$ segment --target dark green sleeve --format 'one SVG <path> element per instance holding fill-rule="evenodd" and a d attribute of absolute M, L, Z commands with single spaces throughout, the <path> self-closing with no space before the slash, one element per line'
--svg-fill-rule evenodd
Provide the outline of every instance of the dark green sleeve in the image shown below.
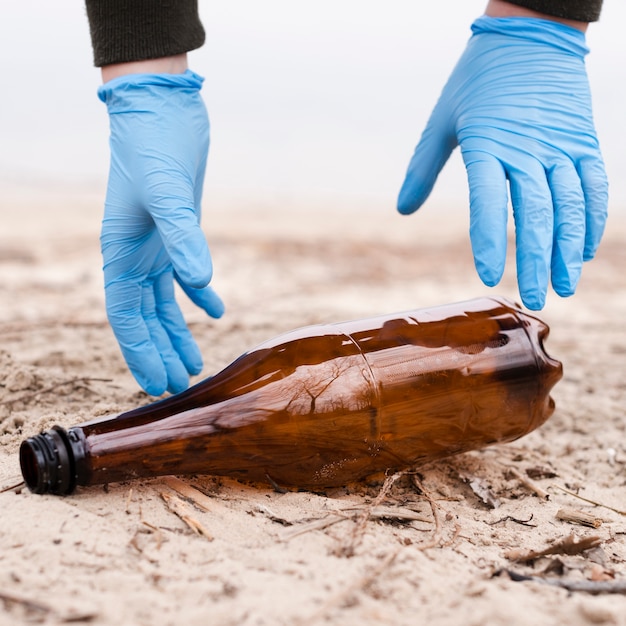
<path fill-rule="evenodd" d="M 205 33 L 198 14 L 197 0 L 86 0 L 87 15 L 89 22 L 95 65 L 100 67 L 106 65 L 117 63 L 143 60 L 179 54 L 198 48 L 204 44 Z"/>
<path fill-rule="evenodd" d="M 589 22 L 598 21 L 600 14 L 603 0 L 505 0 L 513 4 L 517 5 L 552 16 L 557 17 L 585 22 Z"/>

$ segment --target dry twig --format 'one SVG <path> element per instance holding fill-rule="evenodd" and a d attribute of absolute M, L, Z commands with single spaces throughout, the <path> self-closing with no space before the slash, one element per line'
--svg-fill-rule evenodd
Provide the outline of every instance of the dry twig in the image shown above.
<path fill-rule="evenodd" d="M 354 555 L 356 548 L 362 540 L 367 523 L 372 516 L 372 511 L 378 507 L 386 497 L 392 486 L 405 473 L 401 472 L 397 472 L 390 476 L 387 476 L 378 494 L 371 504 L 363 508 L 361 513 L 357 519 L 349 540 L 347 544 L 339 547 L 336 552 L 336 555 L 350 557 Z"/>
<path fill-rule="evenodd" d="M 255 508 L 259 512 L 266 516 L 269 520 L 275 523 L 285 526 L 291 526 L 294 524 L 292 522 L 286 519 L 279 516 L 266 506 L 262 504 L 257 504 Z"/>
<path fill-rule="evenodd" d="M 572 592 L 586 592 L 592 594 L 611 593 L 622 594 L 626 594 L 626 580 L 605 580 L 601 581 L 591 580 L 570 580 L 559 578 L 552 578 L 537 576 L 531 576 L 523 575 L 508 569 L 502 569 L 495 572 L 494 576 L 506 573 L 513 581 L 520 582 L 535 582 L 563 588 Z"/>
<path fill-rule="evenodd" d="M 305 524 L 300 524 L 292 528 L 288 531 L 282 534 L 280 541 L 285 542 L 306 533 L 317 530 L 322 530 L 339 522 L 344 521 L 351 518 L 341 515 L 329 515 L 321 519 L 314 520 Z"/>
<path fill-rule="evenodd" d="M 493 492 L 487 481 L 483 478 L 473 475 L 459 474 L 459 476 L 471 489 L 476 496 L 489 508 L 496 509 L 500 507 L 500 502 L 496 495 Z"/>
<path fill-rule="evenodd" d="M 553 487 L 558 489 L 569 495 L 579 499 L 595 506 L 605 508 L 625 517 L 626 515 L 626 511 L 618 509 L 602 503 L 583 497 L 576 493 L 556 484 L 552 484 Z"/>
<path fill-rule="evenodd" d="M 392 520 L 403 522 L 417 521 L 432 524 L 432 520 L 427 518 L 413 510 L 403 507 L 381 506 L 376 506 L 374 507 L 368 507 L 368 513 L 370 518 Z M 340 509 L 342 512 L 351 511 L 358 511 L 363 510 L 363 507 L 349 507 Z"/>
<path fill-rule="evenodd" d="M 160 528 L 150 523 L 143 519 L 143 515 L 141 513 L 141 522 L 145 527 L 149 529 L 150 532 L 154 532 L 157 541 L 156 550 L 160 550 L 163 543 L 163 534 Z"/>
<path fill-rule="evenodd" d="M 323 518 L 314 520 L 303 524 L 299 524 L 283 534 L 280 540 L 284 542 L 311 531 L 322 530 L 330 526 L 343 521 L 354 520 L 354 515 L 345 515 L 349 512 L 363 512 L 367 511 L 370 519 L 375 519 L 396 520 L 402 522 L 418 521 L 431 524 L 432 520 L 425 517 L 410 509 L 399 507 L 394 507 L 380 506 L 373 508 L 369 506 L 365 509 L 361 506 L 356 506 L 339 509 L 335 514 L 329 514 Z"/>
<path fill-rule="evenodd" d="M 214 506 L 213 500 L 200 491 L 187 483 L 173 476 L 168 476 L 163 478 L 163 482 L 169 487 L 181 496 L 195 505 L 202 510 L 206 512 L 210 511 Z"/>
<path fill-rule="evenodd" d="M 506 469 L 518 480 L 526 487 L 535 494 L 539 497 L 544 500 L 549 500 L 550 494 L 543 489 L 532 480 L 529 477 L 525 476 L 515 468 L 510 466 L 506 466 Z"/>
<path fill-rule="evenodd" d="M 212 541 L 213 537 L 205 527 L 196 519 L 190 513 L 189 509 L 179 497 L 164 492 L 159 493 L 170 511 L 176 515 L 192 530 L 197 534 L 201 535 L 210 541 Z"/>
<path fill-rule="evenodd" d="M 493 522 L 490 522 L 487 524 L 493 526 L 505 522 L 510 521 L 524 526 L 531 527 L 537 527 L 537 524 L 532 524 L 530 523 L 535 515 L 531 514 L 527 520 L 522 520 L 509 515 L 502 518 Z"/>
<path fill-rule="evenodd" d="M 12 484 L 8 486 L 0 488 L 0 493 L 4 493 L 12 490 L 16 490 L 19 489 L 25 485 L 24 481 L 17 478 L 11 480 Z M 12 482 L 14 481 L 18 481 L 19 479 L 19 482 Z"/>
<path fill-rule="evenodd" d="M 429 503 L 433 517 L 433 521 L 435 525 L 434 531 L 430 540 L 417 545 L 417 549 L 424 550 L 436 547 L 441 547 L 452 544 L 456 539 L 460 532 L 460 526 L 456 524 L 453 537 L 447 542 L 442 541 L 443 530 L 439 511 L 440 507 L 429 492 L 426 490 L 416 474 L 412 474 L 412 478 L 415 486 Z"/>
<path fill-rule="evenodd" d="M 126 499 L 125 508 L 125 512 L 126 514 L 130 514 L 130 505 L 132 500 L 133 490 L 134 489 L 130 488 L 127 495 Z"/>
<path fill-rule="evenodd" d="M 525 551 L 518 549 L 509 550 L 504 556 L 510 560 L 520 562 L 527 562 L 535 560 L 544 556 L 559 554 L 576 555 L 602 544 L 602 539 L 597 536 L 586 537 L 578 540 L 572 534 L 567 537 L 554 543 L 550 546 L 542 550 L 536 551 Z"/>
<path fill-rule="evenodd" d="M 556 514 L 556 518 L 562 521 L 578 524 L 594 528 L 599 528 L 602 524 L 602 519 L 593 516 L 588 513 L 568 508 L 561 508 Z"/>

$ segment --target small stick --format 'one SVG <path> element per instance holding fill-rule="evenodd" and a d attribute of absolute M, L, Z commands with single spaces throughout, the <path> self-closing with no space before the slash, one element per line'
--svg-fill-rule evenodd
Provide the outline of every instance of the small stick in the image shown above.
<path fill-rule="evenodd" d="M 431 495 L 423 486 L 416 474 L 412 474 L 412 479 L 414 484 L 427 500 L 431 508 L 435 528 L 430 541 L 425 542 L 416 546 L 420 550 L 424 550 L 439 546 L 441 545 L 442 526 L 439 514 L 439 506 Z M 457 527 L 453 541 L 456 537 L 460 529 Z"/>
<path fill-rule="evenodd" d="M 284 526 L 292 526 L 293 522 L 279 516 L 266 506 L 262 504 L 257 504 L 256 509 L 258 511 L 267 517 L 272 522 L 280 524 Z"/>
<path fill-rule="evenodd" d="M 425 517 L 410 509 L 400 507 L 382 506 L 377 506 L 368 510 L 369 516 L 375 519 L 392 519 L 400 521 L 417 521 L 427 523 L 432 523 L 432 520 Z M 357 511 L 362 510 L 362 507 L 349 507 L 345 508 L 342 508 L 341 511 Z"/>
<path fill-rule="evenodd" d="M 150 523 L 143 519 L 143 514 L 144 513 L 140 512 L 141 523 L 151 530 L 151 531 L 155 533 L 157 541 L 157 550 L 160 550 L 163 542 L 163 534 L 160 528 Z"/>
<path fill-rule="evenodd" d="M 626 511 L 615 508 L 584 497 L 556 484 L 551 485 L 567 494 L 577 498 L 588 503 L 601 507 L 605 508 L 625 517 L 626 515 Z"/>
<path fill-rule="evenodd" d="M 532 524 L 530 523 L 534 516 L 532 513 L 527 520 L 523 520 L 515 518 L 512 516 L 508 515 L 500 519 L 493 522 L 489 522 L 488 525 L 496 525 L 507 521 L 511 521 L 518 524 L 529 527 L 537 527 L 537 524 Z"/>
<path fill-rule="evenodd" d="M 26 482 L 22 481 L 0 489 L 0 493 L 4 493 L 13 490 L 15 490 L 24 486 Z"/>
<path fill-rule="evenodd" d="M 387 476 L 379 492 L 373 502 L 362 509 L 362 511 L 357 520 L 353 529 L 350 540 L 346 545 L 340 546 L 336 552 L 341 556 L 350 557 L 354 555 L 357 546 L 361 543 L 367 524 L 371 517 L 371 512 L 382 503 L 393 485 L 405 473 L 401 472 L 397 472 L 390 476 Z"/>
<path fill-rule="evenodd" d="M 322 530 L 341 521 L 345 521 L 351 518 L 345 516 L 335 515 L 330 515 L 324 518 L 315 520 L 309 523 L 292 528 L 288 531 L 283 533 L 280 539 L 281 542 L 285 542 L 290 540 L 305 533 L 317 530 Z"/>
<path fill-rule="evenodd" d="M 535 560 L 544 556 L 559 554 L 575 555 L 580 554 L 586 550 L 596 547 L 602 543 L 602 539 L 597 536 L 585 537 L 577 541 L 573 535 L 571 535 L 563 539 L 542 550 L 536 551 L 532 550 L 527 552 L 517 549 L 510 550 L 504 554 L 507 559 L 520 562 L 527 562 Z"/>
<path fill-rule="evenodd" d="M 594 516 L 582 511 L 568 508 L 561 508 L 556 514 L 556 518 L 562 521 L 578 524 L 594 528 L 599 528 L 602 524 L 602 519 L 594 517 Z"/>
<path fill-rule="evenodd" d="M 202 511 L 209 512 L 214 507 L 214 503 L 210 498 L 200 491 L 187 483 L 173 476 L 168 476 L 162 479 L 164 483 L 183 497 L 199 507 Z"/>
<path fill-rule="evenodd" d="M 130 509 L 130 505 L 132 500 L 133 490 L 134 489 L 130 488 L 127 495 L 125 506 L 125 511 L 126 515 L 131 513 Z"/>
<path fill-rule="evenodd" d="M 549 500 L 550 494 L 543 489 L 533 481 L 529 477 L 525 476 L 514 467 L 507 466 L 508 471 L 509 471 L 525 486 L 533 492 L 539 497 L 545 500 Z"/>
<path fill-rule="evenodd" d="M 341 513 L 346 513 L 351 511 L 360 512 L 366 511 L 371 519 L 395 519 L 401 521 L 417 521 L 427 523 L 432 523 L 432 520 L 424 517 L 409 509 L 380 506 L 374 508 L 350 507 L 340 509 L 336 515 L 330 515 L 293 528 L 283 533 L 280 541 L 287 541 L 293 538 L 311 531 L 322 530 L 341 521 L 346 521 L 354 518 Z"/>
<path fill-rule="evenodd" d="M 595 581 L 587 580 L 570 580 L 558 578 L 546 578 L 538 576 L 528 576 L 506 569 L 501 569 L 493 575 L 498 575 L 505 572 L 513 581 L 520 582 L 526 581 L 540 583 L 560 587 L 572 592 L 576 591 L 585 592 L 593 594 L 608 593 L 613 593 L 626 594 L 626 580 Z"/>
<path fill-rule="evenodd" d="M 211 542 L 213 537 L 202 525 L 202 524 L 191 515 L 188 508 L 182 500 L 176 496 L 163 492 L 159 493 L 170 511 L 176 515 L 191 529 L 197 534 L 202 535 Z"/>

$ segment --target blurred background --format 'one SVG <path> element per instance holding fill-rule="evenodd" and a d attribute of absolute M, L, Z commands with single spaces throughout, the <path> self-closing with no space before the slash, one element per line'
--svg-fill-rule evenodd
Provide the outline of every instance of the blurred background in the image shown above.
<path fill-rule="evenodd" d="M 212 124 L 212 140 L 204 207 L 248 204 L 302 207 L 353 205 L 394 211 L 396 196 L 412 151 L 441 89 L 469 36 L 469 24 L 484 10 L 485 0 L 448 0 L 427 3 L 414 0 L 396 0 L 384 4 L 368 0 L 320 0 L 296 3 L 291 0 L 201 0 L 201 14 L 207 33 L 207 45 L 191 54 L 191 68 L 206 77 L 204 92 Z M 93 65 L 85 9 L 81 0 L 12 0 L 0 8 L 0 73 L 2 80 L 0 103 L 0 211 L 9 209 L 3 188 L 82 188 L 104 194 L 108 164 L 106 107 L 95 97 L 101 76 Z M 625 154 L 626 42 L 622 32 L 626 19 L 626 3 L 620 0 L 605 0 L 601 22 L 590 26 L 588 68 L 594 96 L 596 122 L 611 182 L 612 209 L 626 208 Z M 461 157 L 457 150 L 443 172 L 428 205 L 455 210 L 467 207 L 467 188 Z"/>

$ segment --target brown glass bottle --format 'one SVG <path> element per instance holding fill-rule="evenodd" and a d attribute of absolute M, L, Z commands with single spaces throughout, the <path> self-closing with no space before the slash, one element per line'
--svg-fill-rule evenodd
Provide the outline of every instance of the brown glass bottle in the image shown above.
<path fill-rule="evenodd" d="M 549 391 L 562 375 L 561 364 L 547 355 L 542 345 L 549 331 L 545 324 L 504 299 L 483 299 L 346 323 L 306 327 L 278 337 L 241 356 L 218 374 L 177 395 L 125 413 L 64 429 L 57 427 L 22 442 L 19 461 L 27 485 L 33 492 L 67 494 L 77 486 L 172 474 L 220 474 L 246 480 L 270 481 L 283 486 L 316 490 L 348 483 L 381 470 L 409 468 L 422 462 L 519 438 L 543 423 L 555 410 Z"/>

